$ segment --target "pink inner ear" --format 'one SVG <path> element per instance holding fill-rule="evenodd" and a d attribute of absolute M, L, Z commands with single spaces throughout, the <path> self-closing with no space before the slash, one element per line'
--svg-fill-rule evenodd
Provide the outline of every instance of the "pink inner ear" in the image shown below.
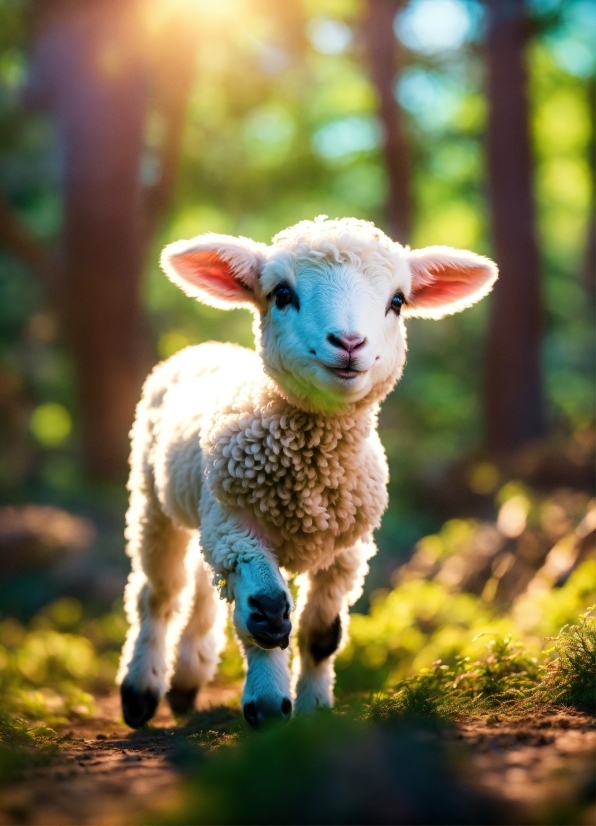
<path fill-rule="evenodd" d="M 490 266 L 486 266 L 475 261 L 463 262 L 461 261 L 422 256 L 409 262 L 412 274 L 412 294 L 409 302 L 414 313 L 418 310 L 429 310 L 429 317 L 438 318 L 446 312 L 454 312 L 478 301 L 486 292 L 496 275 Z"/>
<path fill-rule="evenodd" d="M 231 265 L 211 250 L 188 252 L 175 256 L 172 262 L 179 276 L 189 283 L 219 299 L 228 299 L 234 301 L 248 301 L 253 293 L 235 277 Z"/>
<path fill-rule="evenodd" d="M 418 307 L 435 307 L 452 304 L 473 296 L 490 278 L 490 274 L 484 266 L 468 267 L 453 265 L 446 266 L 427 264 L 423 266 L 421 261 L 419 266 L 412 266 L 413 280 L 412 304 Z"/>

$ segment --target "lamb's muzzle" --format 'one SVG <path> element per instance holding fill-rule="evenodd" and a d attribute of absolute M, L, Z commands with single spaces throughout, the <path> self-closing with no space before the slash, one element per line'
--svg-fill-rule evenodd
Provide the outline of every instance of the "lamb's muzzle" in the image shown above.
<path fill-rule="evenodd" d="M 216 343 L 190 347 L 158 366 L 145 384 L 133 427 L 127 536 L 132 565 L 125 601 L 130 625 L 119 671 L 124 719 L 133 728 L 148 722 L 165 693 L 175 714 L 191 710 L 198 690 L 214 676 L 223 642 L 227 607 L 218 595 L 233 603 L 233 624 L 248 666 L 242 701 L 245 717 L 252 726 L 290 717 L 293 705 L 300 714 L 333 704 L 333 659 L 346 637 L 348 608 L 360 594 L 369 559 L 376 551 L 372 537 L 387 503 L 387 462 L 377 434 L 377 407 L 401 376 L 407 348 L 403 317 L 414 315 L 436 318 L 472 305 L 489 291 L 497 275 L 493 262 L 472 253 L 439 246 L 413 252 L 393 242 L 371 224 L 353 219 L 330 221 L 323 217 L 285 230 L 268 246 L 245 239 L 210 234 L 168 246 L 161 257 L 166 274 L 189 294 L 216 307 L 246 306 L 254 312 L 257 351 Z M 283 571 L 300 577 L 297 614 L 298 650 L 290 670 L 291 596 Z"/>

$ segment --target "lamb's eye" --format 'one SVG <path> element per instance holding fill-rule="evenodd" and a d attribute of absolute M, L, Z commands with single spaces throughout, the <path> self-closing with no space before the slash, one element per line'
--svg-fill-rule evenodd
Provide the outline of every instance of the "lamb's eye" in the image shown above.
<path fill-rule="evenodd" d="M 273 293 L 276 305 L 278 308 L 282 308 L 293 302 L 294 295 L 291 289 L 285 284 L 281 283 L 274 288 Z"/>
<path fill-rule="evenodd" d="M 401 293 L 397 293 L 392 299 L 391 304 L 391 308 L 398 316 L 404 303 L 404 297 Z"/>

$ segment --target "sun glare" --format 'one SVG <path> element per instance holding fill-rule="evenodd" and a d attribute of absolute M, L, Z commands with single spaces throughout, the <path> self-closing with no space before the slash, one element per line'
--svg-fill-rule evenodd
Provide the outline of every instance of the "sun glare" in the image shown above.
<path fill-rule="evenodd" d="M 182 12 L 190 17 L 199 17 L 206 20 L 212 19 L 214 20 L 242 16 L 246 9 L 246 3 L 241 0 L 218 0 L 214 2 L 210 0 L 148 0 L 148 8 L 150 16 L 157 22 L 165 17 L 179 16 Z"/>

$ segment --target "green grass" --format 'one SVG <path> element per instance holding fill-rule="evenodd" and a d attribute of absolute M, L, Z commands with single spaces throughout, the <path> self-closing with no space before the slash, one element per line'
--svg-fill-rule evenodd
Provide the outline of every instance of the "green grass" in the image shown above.
<path fill-rule="evenodd" d="M 0 786 L 8 784 L 26 769 L 34 766 L 47 765 L 54 760 L 58 752 L 57 735 L 54 731 L 43 726 L 28 728 L 23 721 L 4 713 L 0 712 Z"/>
<path fill-rule="evenodd" d="M 543 666 L 540 682 L 530 699 L 539 701 L 544 705 L 569 707 L 596 715 L 596 620 L 590 617 L 590 610 L 580 617 L 578 624 L 564 627 L 554 641 L 555 658 Z"/>
<path fill-rule="evenodd" d="M 372 705 L 370 713 L 374 718 L 383 719 L 396 716 L 418 718 L 428 716 L 441 720 L 456 720 L 465 717 L 482 715 L 512 707 L 518 702 L 520 697 L 532 692 L 536 686 L 539 670 L 537 662 L 526 654 L 521 644 L 515 645 L 507 638 L 503 640 L 493 640 L 489 643 L 485 658 L 472 662 L 469 657 L 458 658 L 452 668 L 438 660 L 431 668 L 425 669 L 398 684 L 393 692 L 378 696 Z"/>
<path fill-rule="evenodd" d="M 544 652 L 541 663 L 526 654 L 522 644 L 513 644 L 510 638 L 490 641 L 486 658 L 471 663 L 469 658 L 459 658 L 451 668 L 439 661 L 397 685 L 393 692 L 377 696 L 368 713 L 374 719 L 430 717 L 437 720 L 450 721 L 494 713 L 513 716 L 539 709 L 545 710 L 563 707 L 594 714 L 596 701 L 596 621 L 588 611 L 580 617 L 578 624 L 564 627 L 554 641 L 554 647 Z"/>

